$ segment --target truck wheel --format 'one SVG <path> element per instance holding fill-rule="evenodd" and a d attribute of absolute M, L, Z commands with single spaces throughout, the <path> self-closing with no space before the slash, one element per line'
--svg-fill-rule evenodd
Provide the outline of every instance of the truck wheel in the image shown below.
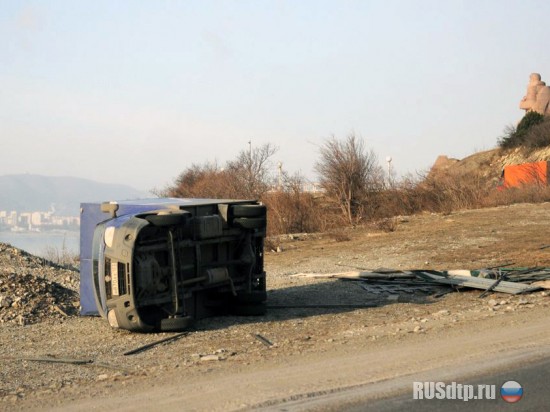
<path fill-rule="evenodd" d="M 237 218 L 233 219 L 233 224 L 244 229 L 262 229 L 266 227 L 266 217 L 248 218 L 241 217 L 243 218 Z"/>
<path fill-rule="evenodd" d="M 145 218 L 148 222 L 154 226 L 161 227 L 175 226 L 184 223 L 190 213 L 185 211 L 169 211 L 165 213 L 162 212 L 155 214 L 145 216 Z"/>
<path fill-rule="evenodd" d="M 107 314 L 104 309 L 102 304 L 101 301 L 97 295 L 97 293 L 94 287 L 94 297 L 96 304 L 96 308 L 99 315 L 101 317 L 106 319 L 107 318 Z"/>
<path fill-rule="evenodd" d="M 261 316 L 265 315 L 267 310 L 265 302 L 264 303 L 250 304 L 236 304 L 232 305 L 231 310 L 232 314 L 239 316 Z"/>
<path fill-rule="evenodd" d="M 243 205 L 237 204 L 232 206 L 232 210 L 233 216 L 237 218 L 242 217 L 266 217 L 266 205 Z"/>
<path fill-rule="evenodd" d="M 163 332 L 174 331 L 180 331 L 188 329 L 193 323 L 193 318 L 190 316 L 186 316 L 182 317 L 168 318 L 161 320 L 159 326 L 159 330 Z"/>

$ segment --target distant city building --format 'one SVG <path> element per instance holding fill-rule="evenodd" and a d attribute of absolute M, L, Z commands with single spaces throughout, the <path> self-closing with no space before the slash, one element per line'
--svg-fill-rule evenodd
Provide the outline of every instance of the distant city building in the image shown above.
<path fill-rule="evenodd" d="M 8 229 L 14 231 L 37 231 L 68 228 L 78 228 L 80 224 L 80 218 L 77 216 L 56 216 L 50 211 L 46 212 L 42 211 L 24 212 L 19 213 L 15 211 L 10 211 L 0 210 L 0 229 Z"/>
<path fill-rule="evenodd" d="M 315 193 L 320 193 L 326 191 L 321 187 L 320 183 L 314 182 L 307 182 L 302 185 L 302 189 L 304 192 Z"/>

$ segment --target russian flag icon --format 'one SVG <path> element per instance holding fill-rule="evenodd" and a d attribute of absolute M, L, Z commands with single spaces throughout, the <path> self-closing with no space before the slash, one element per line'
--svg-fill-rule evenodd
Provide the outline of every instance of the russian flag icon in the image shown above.
<path fill-rule="evenodd" d="M 522 398 L 523 394 L 523 388 L 518 382 L 514 381 L 507 381 L 502 385 L 500 390 L 501 396 L 503 400 L 509 403 L 513 403 L 517 402 Z"/>

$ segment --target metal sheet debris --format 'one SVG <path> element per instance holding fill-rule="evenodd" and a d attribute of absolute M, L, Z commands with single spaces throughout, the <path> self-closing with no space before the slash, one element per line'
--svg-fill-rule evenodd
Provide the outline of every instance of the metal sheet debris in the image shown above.
<path fill-rule="evenodd" d="M 427 272 L 419 271 L 418 270 L 417 275 L 425 279 L 431 279 L 436 282 L 444 284 L 467 287 L 486 290 L 493 286 L 493 290 L 499 292 L 511 294 L 517 294 L 530 292 L 541 289 L 540 287 L 516 282 L 502 281 L 497 285 L 493 279 L 489 279 L 470 276 L 437 274 Z"/>
<path fill-rule="evenodd" d="M 403 286 L 400 284 L 391 285 L 385 284 L 382 285 L 378 284 L 364 284 L 360 287 L 369 293 L 377 294 L 384 293 L 395 294 L 401 292 L 411 294 L 411 293 L 420 292 L 428 293 L 432 291 L 434 287 L 416 286 Z"/>
<path fill-rule="evenodd" d="M 480 299 L 492 292 L 496 292 L 512 294 L 520 294 L 527 293 L 542 289 L 550 289 L 550 268 L 533 267 L 529 268 L 509 268 L 510 263 L 506 263 L 498 267 L 485 268 L 473 270 L 449 270 L 445 271 L 427 270 L 393 270 L 389 269 L 356 271 L 332 273 L 300 273 L 290 276 L 295 277 L 330 279 L 336 279 L 348 281 L 359 281 L 362 289 L 375 295 L 388 295 L 422 293 L 430 294 L 436 297 L 440 297 L 452 291 L 442 293 L 441 288 L 451 287 L 455 290 L 462 287 L 478 289 L 485 291 L 480 295 Z"/>

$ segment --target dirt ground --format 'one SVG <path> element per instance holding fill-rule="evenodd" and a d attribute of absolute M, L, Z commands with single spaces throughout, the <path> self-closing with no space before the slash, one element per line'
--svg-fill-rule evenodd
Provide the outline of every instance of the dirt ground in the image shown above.
<path fill-rule="evenodd" d="M 363 289 L 361 282 L 293 277 L 299 273 L 324 273 L 385 268 L 398 269 L 474 269 L 510 265 L 514 267 L 550 267 L 550 206 L 546 204 L 527 204 L 454 213 L 447 215 L 433 214 L 396 218 L 395 231 L 386 232 L 369 227 L 362 227 L 326 234 L 301 234 L 270 240 L 266 252 L 269 305 L 371 305 L 376 307 L 300 308 L 271 308 L 264 317 L 220 317 L 197 322 L 196 329 L 178 339 L 137 354 L 125 356 L 125 352 L 174 334 L 136 334 L 113 329 L 100 318 L 71 316 L 45 320 L 33 325 L 0 324 L 0 410 L 91 410 L 114 406 L 118 410 L 153 409 L 204 410 L 232 410 L 274 407 L 281 402 L 312 398 L 359 385 L 373 384 L 438 368 L 459 372 L 467 365 L 474 365 L 490 352 L 516 351 L 541 356 L 550 342 L 550 331 L 547 313 L 550 302 L 547 291 L 518 296 L 494 293 L 479 299 L 479 289 L 446 294 L 438 298 L 423 292 L 410 293 L 372 294 Z M 40 362 L 44 356 L 74 363 Z"/>

